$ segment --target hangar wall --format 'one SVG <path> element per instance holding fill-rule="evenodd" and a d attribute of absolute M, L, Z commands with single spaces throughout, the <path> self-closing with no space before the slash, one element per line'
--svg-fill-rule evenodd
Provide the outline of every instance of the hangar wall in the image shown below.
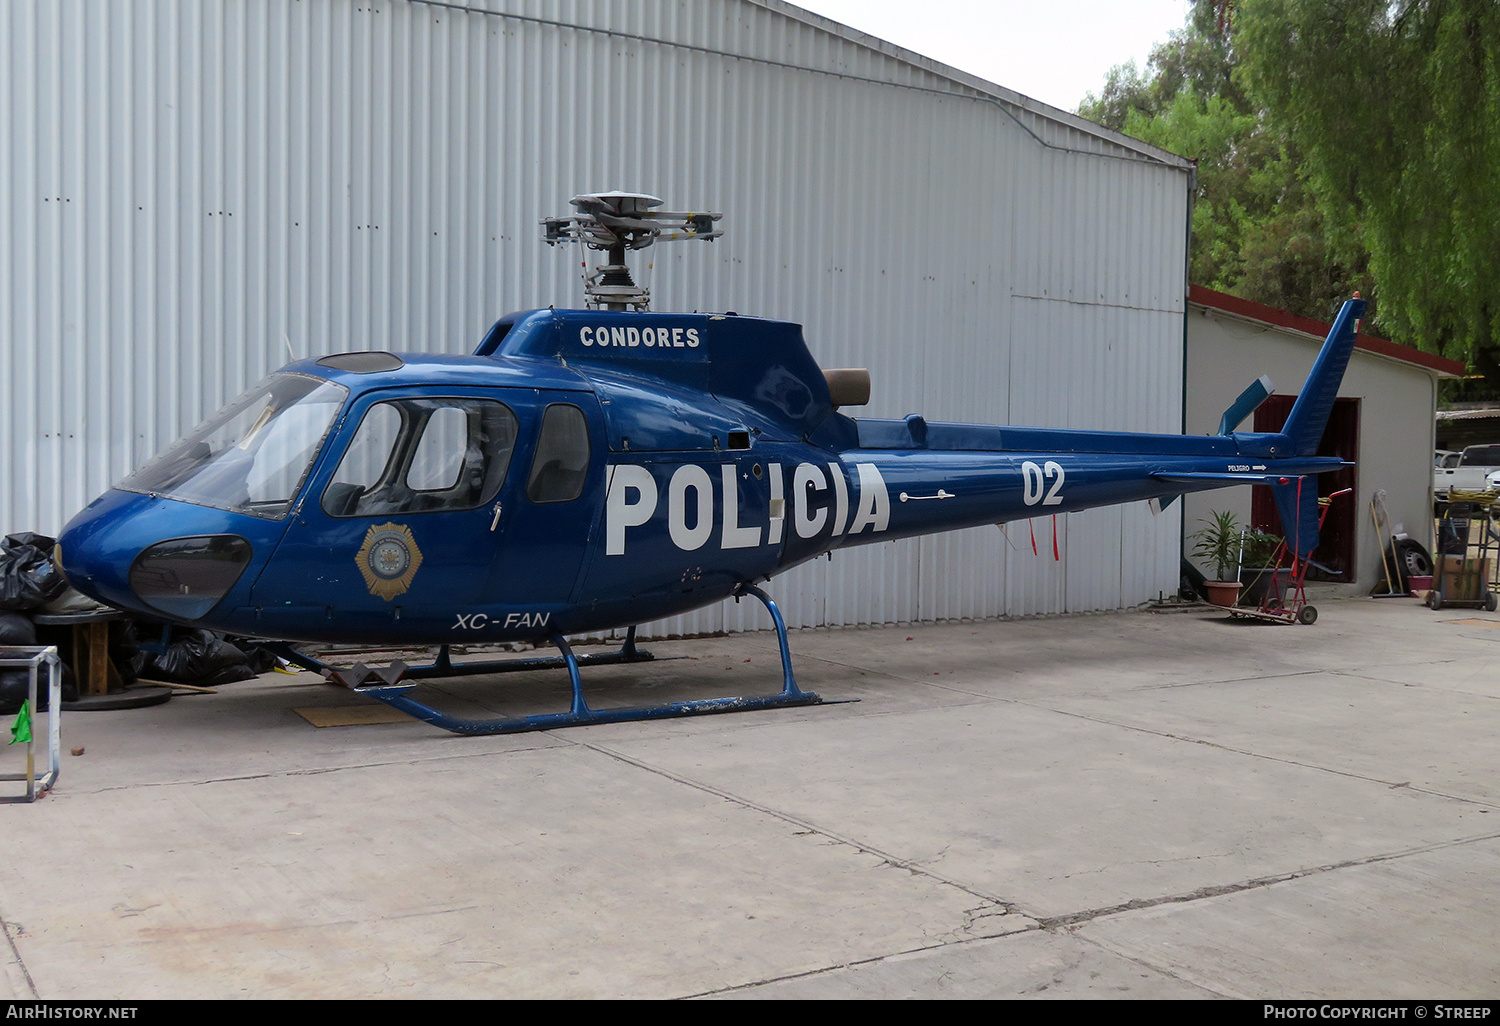
<path fill-rule="evenodd" d="M 0 530 L 55 530 L 92 497 L 288 357 L 365 349 L 468 352 L 496 318 L 515 308 L 582 305 L 573 253 L 542 246 L 537 222 L 579 192 L 615 188 L 655 192 L 675 208 L 724 210 L 725 239 L 656 250 L 655 308 L 729 310 L 801 321 L 823 366 L 869 366 L 875 391 L 865 415 L 1174 432 L 1180 430 L 1189 163 L 776 0 L 635 0 L 631 3 L 533 0 L 7 0 L 0 16 L 0 326 L 6 373 L 0 454 Z M 1098 609 L 1133 604 L 1175 587 L 1180 515 L 1152 518 L 1140 504 L 1058 518 L 1059 562 L 1051 560 L 1052 522 L 1036 520 L 1037 556 L 1025 523 L 849 551 L 792 572 L 773 586 L 791 625 L 850 624 Z M 748 604 L 708 609 L 658 626 L 657 632 L 689 633 L 769 625 L 762 611 Z"/>

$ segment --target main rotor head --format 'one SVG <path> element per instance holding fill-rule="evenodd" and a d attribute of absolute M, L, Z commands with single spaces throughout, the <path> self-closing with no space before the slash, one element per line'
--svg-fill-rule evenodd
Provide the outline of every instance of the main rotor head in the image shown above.
<path fill-rule="evenodd" d="M 544 241 L 551 246 L 570 242 L 607 252 L 607 261 L 590 274 L 586 260 L 582 265 L 588 308 L 618 310 L 632 308 L 642 312 L 650 307 L 649 264 L 646 284 L 637 284 L 625 262 L 627 251 L 646 249 L 658 241 L 711 240 L 724 234 L 714 224 L 723 217 L 721 213 L 671 212 L 653 210 L 664 201 L 651 195 L 615 191 L 575 196 L 570 202 L 578 212 L 571 216 L 543 219 Z"/>

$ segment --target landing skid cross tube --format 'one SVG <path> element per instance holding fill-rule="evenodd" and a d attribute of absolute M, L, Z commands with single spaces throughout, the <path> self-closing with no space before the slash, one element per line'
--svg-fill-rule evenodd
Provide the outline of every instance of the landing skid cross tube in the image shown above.
<path fill-rule="evenodd" d="M 490 735 L 554 729 L 564 727 L 822 704 L 828 704 L 815 693 L 801 690 L 794 679 L 785 624 L 774 602 L 762 590 L 747 584 L 737 589 L 736 598 L 749 593 L 760 600 L 770 613 L 777 634 L 783 666 L 783 690 L 777 695 L 753 697 L 730 697 L 679 702 L 638 708 L 597 710 L 589 708 L 583 695 L 579 666 L 652 661 L 653 655 L 636 647 L 634 626 L 629 629 L 624 645 L 618 652 L 577 657 L 561 634 L 549 638 L 562 656 L 456 664 L 452 663 L 445 645 L 432 665 L 410 668 L 398 660 L 386 668 L 372 669 L 361 663 L 342 671 L 287 646 L 280 649 L 287 658 L 361 694 L 376 699 L 415 718 L 460 735 Z M 406 695 L 420 679 L 465 676 L 560 667 L 567 667 L 573 692 L 570 712 L 484 720 L 462 719 L 448 715 Z"/>

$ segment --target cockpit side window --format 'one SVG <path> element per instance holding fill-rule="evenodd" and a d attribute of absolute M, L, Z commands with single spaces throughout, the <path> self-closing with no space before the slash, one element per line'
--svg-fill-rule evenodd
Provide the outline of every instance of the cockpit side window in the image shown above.
<path fill-rule="evenodd" d="M 452 406 L 435 408 L 428 417 L 406 476 L 407 487 L 414 491 L 425 492 L 446 492 L 458 487 L 468 454 L 468 418 L 465 410 Z"/>
<path fill-rule="evenodd" d="M 515 444 L 518 423 L 511 409 L 495 401 L 465 398 L 415 398 L 384 401 L 370 406 L 322 499 L 322 509 L 334 517 L 371 516 L 472 509 L 490 502 L 500 490 Z"/>
<path fill-rule="evenodd" d="M 581 495 L 589 466 L 590 454 L 587 421 L 581 409 L 571 404 L 557 403 L 546 407 L 528 480 L 527 497 L 533 503 L 550 503 L 573 501 Z"/>
<path fill-rule="evenodd" d="M 395 404 L 386 402 L 373 405 L 366 414 L 359 430 L 341 462 L 335 481 L 357 485 L 362 489 L 369 489 L 384 475 L 395 450 L 396 441 L 402 429 L 403 419 Z"/>

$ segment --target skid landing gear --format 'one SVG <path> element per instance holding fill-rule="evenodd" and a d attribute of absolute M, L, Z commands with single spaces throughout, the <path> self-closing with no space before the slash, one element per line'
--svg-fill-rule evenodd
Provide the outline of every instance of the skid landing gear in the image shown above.
<path fill-rule="evenodd" d="M 775 625 L 783 666 L 783 689 L 778 695 L 697 700 L 628 709 L 594 710 L 587 705 L 583 695 L 579 666 L 653 661 L 654 655 L 635 646 L 636 627 L 631 627 L 619 652 L 577 656 L 561 634 L 549 638 L 561 656 L 454 664 L 445 645 L 431 666 L 409 667 L 400 661 L 376 670 L 359 663 L 349 669 L 338 669 L 283 645 L 279 651 L 296 664 L 323 674 L 326 678 L 433 725 L 462 735 L 491 735 L 553 729 L 564 727 L 809 705 L 826 704 L 816 693 L 800 690 L 794 678 L 785 624 L 774 602 L 762 590 L 747 584 L 736 590 L 736 598 L 750 594 L 764 603 Z M 484 720 L 462 719 L 448 715 L 406 695 L 422 679 L 566 667 L 572 687 L 572 706 L 569 712 Z"/>

